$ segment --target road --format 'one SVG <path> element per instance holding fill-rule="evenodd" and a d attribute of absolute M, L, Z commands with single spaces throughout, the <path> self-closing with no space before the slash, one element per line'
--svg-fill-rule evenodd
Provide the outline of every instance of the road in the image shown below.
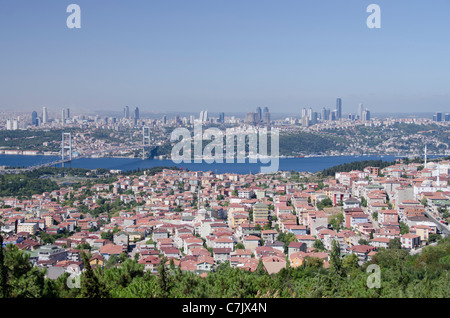
<path fill-rule="evenodd" d="M 433 246 L 437 245 L 438 242 L 433 242 L 435 243 L 432 243 L 428 245 L 415 249 L 411 249 L 410 251 L 410 255 L 414 255 L 420 253 L 421 253 L 423 248 L 429 246 Z"/>
<path fill-rule="evenodd" d="M 436 224 L 438 228 L 444 236 L 446 236 L 450 234 L 450 232 L 449 227 L 444 224 L 443 224 L 436 219 L 431 211 L 429 211 L 429 207 L 425 209 L 425 214 L 430 220 Z"/>

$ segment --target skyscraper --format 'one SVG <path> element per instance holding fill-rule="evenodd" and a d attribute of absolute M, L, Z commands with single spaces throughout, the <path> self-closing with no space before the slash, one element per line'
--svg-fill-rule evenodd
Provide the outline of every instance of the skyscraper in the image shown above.
<path fill-rule="evenodd" d="M 317 112 L 313 112 L 312 115 L 311 119 L 311 123 L 312 125 L 317 124 L 318 118 L 318 114 Z"/>
<path fill-rule="evenodd" d="M 32 125 L 37 126 L 38 124 L 37 120 L 38 116 L 36 111 L 33 111 L 31 115 L 31 121 Z"/>
<path fill-rule="evenodd" d="M 202 122 L 207 122 L 208 120 L 208 111 L 204 110 L 206 111 L 202 111 L 200 112 L 199 121 Z"/>
<path fill-rule="evenodd" d="M 47 108 L 45 107 L 43 107 L 42 120 L 42 121 L 44 124 L 48 122 L 48 115 Z"/>
<path fill-rule="evenodd" d="M 124 116 L 122 116 L 126 119 L 128 119 L 130 115 L 129 112 L 129 106 L 125 106 L 124 111 Z"/>
<path fill-rule="evenodd" d="M 251 124 L 253 125 L 257 123 L 258 114 L 255 112 L 250 112 L 246 114 L 246 117 L 245 122 L 249 124 Z"/>
<path fill-rule="evenodd" d="M 66 109 L 62 109 L 61 112 L 61 124 L 64 124 L 66 120 Z"/>
<path fill-rule="evenodd" d="M 306 108 L 303 108 L 302 110 L 301 117 L 303 118 L 307 115 L 307 111 Z"/>
<path fill-rule="evenodd" d="M 308 109 L 307 117 L 308 116 L 309 121 L 312 121 L 313 111 L 311 107 Z"/>
<path fill-rule="evenodd" d="M 330 113 L 330 120 L 333 121 L 337 120 L 337 111 L 335 110 L 331 112 Z"/>
<path fill-rule="evenodd" d="M 224 120 L 225 116 L 223 112 L 219 113 L 219 121 L 220 123 L 224 123 Z"/>
<path fill-rule="evenodd" d="M 436 120 L 434 121 L 441 122 L 443 119 L 443 113 L 441 112 L 437 112 L 436 115 Z"/>
<path fill-rule="evenodd" d="M 341 98 L 337 98 L 336 104 L 336 108 L 337 114 L 336 112 L 336 117 L 338 120 L 342 118 L 342 102 Z"/>
<path fill-rule="evenodd" d="M 370 121 L 370 111 L 369 109 L 365 109 L 363 112 L 363 116 L 362 120 L 365 122 Z"/>
<path fill-rule="evenodd" d="M 257 116 L 257 120 L 258 122 L 262 121 L 263 117 L 262 115 L 262 111 L 261 107 L 257 107 L 256 110 Z"/>
<path fill-rule="evenodd" d="M 360 120 L 362 120 L 363 116 L 363 110 L 364 112 L 363 105 L 361 102 L 358 106 L 358 115 Z"/>
<path fill-rule="evenodd" d="M 139 108 L 140 107 L 136 107 L 134 111 L 134 117 L 137 121 L 140 117 Z"/>
<path fill-rule="evenodd" d="M 324 120 L 322 121 L 327 120 L 326 117 L 326 109 L 327 108 L 323 107 L 321 113 L 321 119 Z"/>

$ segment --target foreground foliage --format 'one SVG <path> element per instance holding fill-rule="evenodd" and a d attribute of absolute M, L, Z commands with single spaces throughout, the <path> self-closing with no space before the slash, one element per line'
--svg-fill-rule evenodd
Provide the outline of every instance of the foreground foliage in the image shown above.
<path fill-rule="evenodd" d="M 0 271 L 3 277 L 0 294 L 4 297 L 48 297 L 71 298 L 77 297 L 150 298 L 158 297 L 181 298 L 222 298 L 295 297 L 354 297 L 358 298 L 375 297 L 450 297 L 450 277 L 448 271 L 450 267 L 450 239 L 441 239 L 437 245 L 425 248 L 422 253 L 412 256 L 406 250 L 396 249 L 380 249 L 371 262 L 358 266 L 356 257 L 352 255 L 341 257 L 338 253 L 334 254 L 330 268 L 324 269 L 321 262 L 307 261 L 302 267 L 282 269 L 278 274 L 269 275 L 259 266 L 254 273 L 230 267 L 228 263 L 221 264 L 214 273 L 210 273 L 204 278 L 189 272 L 182 272 L 172 264 L 158 267 L 158 276 L 144 271 L 143 265 L 131 259 L 126 259 L 118 266 L 114 266 L 104 269 L 87 267 L 82 275 L 80 288 L 68 288 L 66 283 L 69 275 L 65 273 L 56 280 L 45 279 L 43 270 L 32 267 L 25 253 L 12 246 L 3 249 L 0 255 Z M 377 264 L 381 270 L 381 281 L 380 288 L 368 288 L 367 281 L 372 273 L 365 271 L 370 264 Z"/>

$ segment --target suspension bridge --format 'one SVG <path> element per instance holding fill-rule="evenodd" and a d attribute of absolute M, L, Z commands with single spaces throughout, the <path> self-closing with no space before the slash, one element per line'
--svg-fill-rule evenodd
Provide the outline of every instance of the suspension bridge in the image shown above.
<path fill-rule="evenodd" d="M 153 146 L 151 142 L 150 133 L 150 127 L 143 127 L 142 131 L 143 135 L 142 141 L 141 145 L 127 146 L 98 151 L 84 154 L 73 157 L 72 138 L 71 133 L 64 132 L 62 133 L 61 148 L 61 156 L 59 159 L 44 163 L 40 163 L 35 165 L 19 169 L 4 169 L 0 170 L 1 174 L 15 173 L 19 173 L 28 172 L 37 169 L 45 167 L 59 166 L 60 164 L 63 168 L 65 163 L 70 163 L 74 159 L 80 159 L 87 158 L 98 157 L 105 154 L 105 153 L 129 151 L 142 150 L 142 161 L 150 157 L 146 154 L 146 150 L 151 148 Z"/>

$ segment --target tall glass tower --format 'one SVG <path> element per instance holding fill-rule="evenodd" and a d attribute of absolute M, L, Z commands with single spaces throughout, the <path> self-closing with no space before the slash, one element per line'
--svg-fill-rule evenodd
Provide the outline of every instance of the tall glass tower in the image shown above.
<path fill-rule="evenodd" d="M 341 98 L 337 98 L 336 107 L 336 111 L 337 111 L 336 116 L 337 118 L 335 119 L 341 119 L 342 117 L 342 102 Z"/>

